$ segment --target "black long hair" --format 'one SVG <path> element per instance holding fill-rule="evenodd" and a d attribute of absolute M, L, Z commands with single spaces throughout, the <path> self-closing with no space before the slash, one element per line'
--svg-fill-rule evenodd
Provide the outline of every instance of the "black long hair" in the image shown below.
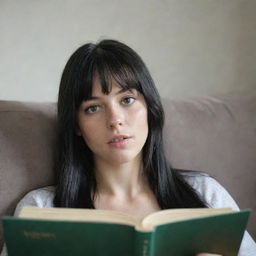
<path fill-rule="evenodd" d="M 138 54 L 128 46 L 120 42 L 113 40 L 103 40 L 96 44 L 89 43 L 82 46 L 75 51 L 68 61 L 63 72 L 60 84 L 58 100 L 58 155 L 55 168 L 57 172 L 56 181 L 57 183 L 54 204 L 57 207 L 88 208 L 94 208 L 94 197 L 97 189 L 97 185 L 94 170 L 93 154 L 81 136 L 77 136 L 77 114 L 80 104 L 91 96 L 95 73 L 99 77 L 103 93 L 108 94 L 111 90 L 111 79 L 113 79 L 123 88 L 127 89 L 134 88 L 140 92 L 144 97 L 147 105 L 149 133 L 143 149 L 143 158 L 144 174 L 147 178 L 150 186 L 157 199 L 159 205 L 161 209 L 176 208 L 182 208 L 203 207 L 206 205 L 184 178 L 179 172 L 171 167 L 166 158 L 164 151 L 162 134 L 164 122 L 164 112 L 159 95 L 149 72 L 146 66 Z"/>

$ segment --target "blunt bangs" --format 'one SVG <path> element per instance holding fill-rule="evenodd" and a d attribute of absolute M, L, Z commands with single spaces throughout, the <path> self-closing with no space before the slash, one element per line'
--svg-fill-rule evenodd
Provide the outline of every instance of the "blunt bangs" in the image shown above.
<path fill-rule="evenodd" d="M 84 81 L 81 85 L 81 91 L 80 103 L 89 99 L 92 95 L 92 90 L 95 78 L 98 77 L 101 85 L 102 91 L 105 94 L 109 94 L 112 89 L 112 81 L 115 80 L 119 84 L 121 88 L 126 90 L 135 89 L 141 93 L 142 93 L 142 89 L 139 81 L 133 69 L 124 56 L 116 56 L 111 52 L 109 52 L 101 48 L 96 48 L 91 57 L 89 63 L 87 63 L 85 70 L 87 70 L 86 74 L 84 74 Z"/>

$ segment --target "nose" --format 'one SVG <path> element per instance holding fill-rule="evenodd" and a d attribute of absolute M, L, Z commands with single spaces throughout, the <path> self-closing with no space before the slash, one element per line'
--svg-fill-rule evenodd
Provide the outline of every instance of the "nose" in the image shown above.
<path fill-rule="evenodd" d="M 118 128 L 122 126 L 123 126 L 124 122 L 124 119 L 122 111 L 120 109 L 116 109 L 112 108 L 109 111 L 109 113 L 107 123 L 108 127 L 112 129 Z"/>
<path fill-rule="evenodd" d="M 118 128 L 118 127 L 123 125 L 122 121 L 119 119 L 115 120 L 113 120 L 109 121 L 109 127 L 112 128 Z"/>

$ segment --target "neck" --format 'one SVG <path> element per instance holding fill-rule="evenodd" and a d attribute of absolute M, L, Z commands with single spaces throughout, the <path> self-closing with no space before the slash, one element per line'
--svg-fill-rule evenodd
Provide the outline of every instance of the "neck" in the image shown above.
<path fill-rule="evenodd" d="M 97 185 L 97 194 L 102 195 L 102 194 L 112 196 L 116 196 L 125 198 L 133 198 L 137 194 L 148 189 L 147 180 L 143 173 L 143 166 L 141 156 L 138 156 L 134 161 L 115 165 L 109 163 L 103 160 L 99 160 L 95 161 L 95 169 Z"/>

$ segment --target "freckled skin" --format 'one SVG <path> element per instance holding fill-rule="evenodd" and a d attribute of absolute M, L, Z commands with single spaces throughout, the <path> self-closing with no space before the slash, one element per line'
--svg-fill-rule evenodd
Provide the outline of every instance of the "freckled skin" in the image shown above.
<path fill-rule="evenodd" d="M 84 139 L 88 146 L 94 154 L 95 161 L 101 161 L 113 164 L 120 164 L 136 160 L 141 156 L 141 152 L 147 138 L 148 134 L 147 107 L 143 96 L 135 90 L 118 93 L 122 89 L 114 80 L 112 83 L 112 91 L 107 95 L 102 93 L 101 87 L 98 79 L 95 79 L 92 92 L 92 97 L 98 97 L 98 99 L 82 103 L 78 112 L 78 119 L 79 133 Z M 127 142 L 124 147 L 114 147 L 107 143 L 117 134 L 127 135 L 131 137 Z"/>

